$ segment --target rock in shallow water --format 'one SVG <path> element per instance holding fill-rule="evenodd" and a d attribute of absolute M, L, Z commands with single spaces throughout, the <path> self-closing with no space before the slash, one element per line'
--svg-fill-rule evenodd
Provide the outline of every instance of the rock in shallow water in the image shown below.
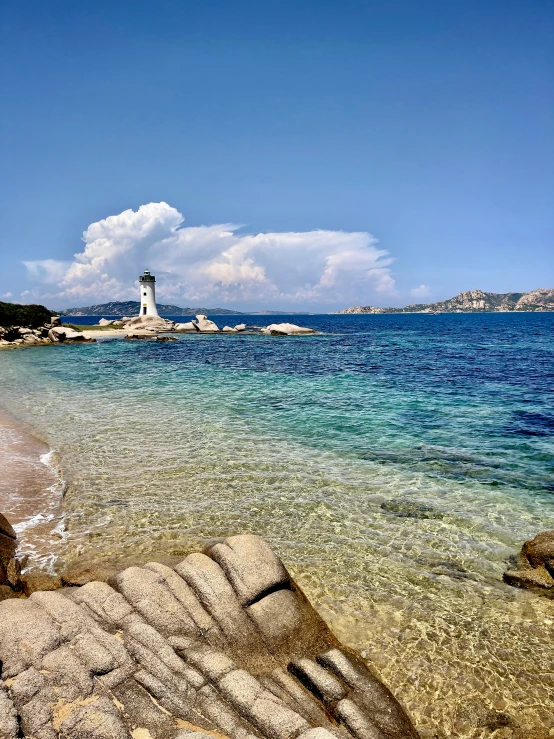
<path fill-rule="evenodd" d="M 396 516 L 417 519 L 442 519 L 445 514 L 431 507 L 416 500 L 398 498 L 381 503 L 381 509 Z"/>
<path fill-rule="evenodd" d="M 503 577 L 504 581 L 513 586 L 530 589 L 540 594 L 554 598 L 554 531 L 546 531 L 538 534 L 531 540 L 525 542 L 517 559 L 516 568 L 506 571 Z"/>
<path fill-rule="evenodd" d="M 0 653 L 6 685 L 0 695 L 0 736 L 11 739 L 21 736 L 40 739 L 175 739 L 216 732 L 235 739 L 330 739 L 337 737 L 364 739 L 415 739 L 417 735 L 408 717 L 389 691 L 353 652 L 343 649 L 294 582 L 268 545 L 257 536 L 233 536 L 202 554 L 191 554 L 173 568 L 157 563 L 131 567 L 110 578 L 110 583 L 97 582 L 53 592 L 35 592 L 29 599 L 0 602 Z"/>

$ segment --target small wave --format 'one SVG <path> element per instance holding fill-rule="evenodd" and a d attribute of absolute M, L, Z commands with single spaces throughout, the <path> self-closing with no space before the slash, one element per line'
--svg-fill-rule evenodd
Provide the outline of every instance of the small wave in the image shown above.
<path fill-rule="evenodd" d="M 55 516 L 51 514 L 44 515 L 43 513 L 39 513 L 13 526 L 15 531 L 18 535 L 30 528 L 47 523 L 50 521 L 54 520 Z"/>
<path fill-rule="evenodd" d="M 56 476 L 56 481 L 46 489 L 55 494 L 61 495 L 63 499 L 66 488 L 66 482 L 62 475 L 61 469 L 59 463 L 59 456 L 57 450 L 52 449 L 48 452 L 43 454 L 39 457 L 41 463 L 49 469 Z"/>

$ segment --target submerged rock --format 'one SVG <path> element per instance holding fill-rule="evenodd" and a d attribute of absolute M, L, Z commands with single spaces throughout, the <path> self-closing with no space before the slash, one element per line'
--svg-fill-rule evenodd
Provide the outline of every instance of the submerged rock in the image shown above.
<path fill-rule="evenodd" d="M 513 586 L 530 589 L 538 593 L 554 598 L 554 530 L 539 533 L 531 540 L 525 542 L 517 559 L 515 568 L 507 570 L 503 576 L 504 581 Z"/>
<path fill-rule="evenodd" d="M 47 739 L 177 739 L 219 735 L 239 739 L 418 739 L 408 716 L 390 692 L 354 652 L 342 647 L 309 603 L 283 565 L 263 540 L 253 535 L 232 536 L 203 553 L 191 554 L 173 567 L 157 563 L 129 567 L 111 577 L 109 583 L 95 581 L 54 592 L 34 592 L 29 599 L 0 602 L 0 657 L 5 684 L 0 686 L 0 724 L 3 739 L 21 737 Z"/>
<path fill-rule="evenodd" d="M 445 517 L 443 513 L 431 507 L 416 500 L 398 498 L 388 501 L 384 501 L 381 505 L 381 509 L 396 516 L 417 519 L 441 519 Z"/>

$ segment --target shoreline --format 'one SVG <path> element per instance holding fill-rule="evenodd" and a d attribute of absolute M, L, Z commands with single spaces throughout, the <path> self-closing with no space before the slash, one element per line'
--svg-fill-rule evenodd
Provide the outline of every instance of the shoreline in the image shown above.
<path fill-rule="evenodd" d="M 18 536 L 18 556 L 25 566 L 51 571 L 57 559 L 56 551 L 64 539 L 64 524 L 63 501 L 64 482 L 56 463 L 56 454 L 47 443 L 34 434 L 31 428 L 4 409 L 0 407 L 0 467 L 3 471 L 0 481 L 0 498 L 2 502 L 2 513 L 8 518 Z"/>
<path fill-rule="evenodd" d="M 230 455 L 215 459 L 202 452 L 223 448 L 218 418 L 206 412 L 207 426 L 200 411 L 229 392 L 242 393 L 247 386 L 242 377 L 227 372 L 225 384 L 217 384 L 204 364 L 204 348 L 192 340 L 180 356 L 197 360 L 165 364 L 165 352 L 152 352 L 159 362 L 145 363 L 138 378 L 121 341 L 126 330 L 90 331 L 97 337 L 106 336 L 106 353 L 95 349 L 62 355 L 6 357 L 6 387 L 14 389 L 4 403 L 63 454 L 63 468 L 70 488 L 64 507 L 71 535 L 58 549 L 58 568 L 98 566 L 120 568 L 128 563 L 116 551 L 121 546 L 144 562 L 169 553 L 178 558 L 203 549 L 210 536 L 219 537 L 246 532 L 261 533 L 274 544 L 307 596 L 344 644 L 362 652 L 407 705 L 428 739 L 436 739 L 438 728 L 450 729 L 456 737 L 482 736 L 464 732 L 473 716 L 460 713 L 462 704 L 484 721 L 497 710 L 526 728 L 499 736 L 527 739 L 534 729 L 553 728 L 544 716 L 549 707 L 542 692 L 551 686 L 547 677 L 536 692 L 538 672 L 545 675 L 552 604 L 500 583 L 498 561 L 508 547 L 516 554 L 512 533 L 522 526 L 512 519 L 502 532 L 490 525 L 491 542 L 449 513 L 457 503 L 433 502 L 419 490 L 412 495 L 431 506 L 400 517 L 382 504 L 396 499 L 405 486 L 404 476 L 389 490 L 391 466 L 372 479 L 372 497 L 358 507 L 355 489 L 330 509 L 329 486 L 314 489 L 325 458 L 306 466 L 299 477 L 282 476 L 275 498 L 259 498 L 260 482 L 282 469 L 256 451 L 250 462 L 236 453 L 245 439 L 263 450 L 259 435 L 243 434 L 244 419 L 222 407 L 236 431 L 229 443 Z M 157 369 L 191 367 L 181 375 L 196 391 L 194 407 L 187 392 L 179 392 L 181 376 L 166 371 L 159 385 Z M 148 437 L 141 416 L 145 398 L 153 417 L 164 420 L 156 426 L 156 436 Z M 293 443 L 278 449 L 289 465 L 306 461 Z M 473 567 L 471 553 L 490 552 L 494 545 L 490 565 Z M 305 518 L 306 524 L 280 534 L 287 515 Z M 135 453 L 144 440 L 155 441 L 147 457 Z M 349 548 L 330 531 L 340 521 Z M 424 534 L 437 552 L 417 551 Z M 404 545 L 415 566 L 406 567 L 400 559 Z M 266 382 L 249 373 L 250 392 Z M 291 387 L 278 374 L 274 386 L 281 391 Z M 267 403 L 267 419 L 279 413 L 280 407 Z M 463 537 L 464 551 L 450 533 L 453 528 Z M 359 514 L 366 516 L 370 525 L 355 527 Z M 148 471 L 137 486 L 136 471 L 147 467 Z M 399 534 L 384 541 L 382 530 Z M 318 524 L 331 511 L 329 526 Z M 54 369 L 52 391 L 45 392 Z M 455 688 L 464 682 L 463 698 Z M 357 583 L 348 573 L 359 570 Z M 359 465 L 365 481 L 367 464 Z M 532 532 L 546 528 L 537 521 Z M 251 408 L 237 403 L 230 410 Z M 338 514 L 345 509 L 353 512 L 347 517 Z M 353 462 L 344 470 L 353 475 Z"/>

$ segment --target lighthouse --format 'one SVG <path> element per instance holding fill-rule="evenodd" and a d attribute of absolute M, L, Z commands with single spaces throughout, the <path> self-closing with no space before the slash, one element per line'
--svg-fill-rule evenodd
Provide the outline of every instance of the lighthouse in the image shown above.
<path fill-rule="evenodd" d="M 149 270 L 145 270 L 143 275 L 139 276 L 140 290 L 140 308 L 139 315 L 144 316 L 158 316 L 155 298 L 155 276 L 151 275 Z"/>

